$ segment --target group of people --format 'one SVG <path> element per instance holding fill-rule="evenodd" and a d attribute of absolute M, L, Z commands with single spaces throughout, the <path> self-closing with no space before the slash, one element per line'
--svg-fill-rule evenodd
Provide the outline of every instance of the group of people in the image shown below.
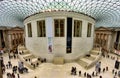
<path fill-rule="evenodd" d="M 77 75 L 77 71 L 76 67 L 72 67 L 71 70 L 71 75 Z"/>
<path fill-rule="evenodd" d="M 91 72 L 93 73 L 91 74 L 85 72 L 83 73 L 84 77 L 91 78 L 99 75 L 99 78 L 102 78 L 102 75 L 99 74 L 102 73 L 109 71 L 109 70 L 108 66 L 107 66 L 103 68 L 101 68 L 101 61 L 98 61 L 95 65 L 95 71 Z M 115 75 L 114 76 L 113 78 L 118 78 L 116 76 L 120 77 L 120 71 L 117 71 L 116 69 L 116 72 L 114 68 L 111 72 Z M 72 67 L 71 72 L 72 75 L 77 75 L 77 72 L 76 74 L 77 70 L 76 67 Z M 112 56 L 108 55 L 105 57 L 110 58 L 113 60 L 117 59 L 114 57 L 116 56 Z M 79 72 L 79 76 L 81 76 L 82 72 L 80 70 Z M 118 57 L 117 60 L 118 62 Z M 119 69 L 118 67 L 117 69 Z M 120 63 L 120 62 L 119 61 L 119 63 Z"/>
<path fill-rule="evenodd" d="M 18 70 L 18 66 L 17 65 L 13 66 L 13 64 L 11 62 L 12 58 L 17 58 L 17 52 L 16 54 L 17 50 L 12 51 L 14 52 L 10 51 L 8 53 L 8 59 L 9 59 L 7 63 L 3 62 L 5 61 L 2 53 L 2 56 L 0 53 L 0 59 L 1 63 L 0 61 L 1 65 L 2 74 L 6 74 L 7 78 L 16 78 L 20 78 L 19 72 L 17 72 Z M 13 70 L 11 71 L 13 72 L 7 72 L 5 71 L 9 69 Z M 16 75 L 15 76 L 15 74 L 16 74 Z M 17 77 L 16 76 L 17 74 Z"/>
<path fill-rule="evenodd" d="M 34 63 L 34 61 L 33 63 L 31 58 L 25 58 L 25 61 L 30 63 L 30 65 L 34 68 L 38 67 L 39 63 L 41 62 L 42 63 L 46 63 L 47 59 L 46 61 L 46 58 L 42 58 L 38 57 L 37 60 L 38 61 Z M 18 53 L 21 55 L 24 54 L 24 51 L 22 51 Z"/>
<path fill-rule="evenodd" d="M 8 53 L 8 55 L 9 59 L 15 58 L 14 59 L 18 58 L 18 53 L 17 49 L 13 50 L 10 50 Z"/>
<path fill-rule="evenodd" d="M 120 71 L 116 71 L 120 69 L 120 63 L 119 58 L 108 54 L 107 57 L 108 58 L 114 60 L 115 60 L 114 69 L 112 70 L 112 74 L 114 74 L 114 78 L 116 78 L 116 76 L 120 77 Z"/>
<path fill-rule="evenodd" d="M 86 72 L 84 72 L 83 75 L 84 77 L 91 78 L 99 75 L 96 73 L 98 72 L 94 73 L 96 72 L 92 72 L 92 74 L 90 74 Z M 77 71 L 76 67 L 72 67 L 71 70 L 71 75 L 77 75 Z M 78 72 L 79 77 L 80 76 L 82 76 L 82 73 L 80 69 Z M 102 78 L 101 74 L 100 77 L 101 78 Z"/>
<path fill-rule="evenodd" d="M 4 52 L 3 49 L 0 49 L 0 54 L 1 56 Z"/>
<path fill-rule="evenodd" d="M 21 71 L 25 72 L 24 71 L 28 72 L 28 69 L 25 67 L 24 66 L 23 62 L 18 62 L 18 66 L 12 66 L 12 65 L 11 61 L 8 61 L 8 62 L 5 66 L 3 57 L 0 57 L 1 64 L 2 68 L 2 73 L 4 73 L 6 69 L 7 67 L 7 69 L 12 68 L 13 72 L 12 70 L 12 73 L 7 72 L 6 76 L 7 74 L 7 78 L 16 78 L 14 74 L 17 74 L 18 77 L 17 78 L 19 78 L 20 78 L 19 72 L 18 74 L 17 71 L 21 72 Z M 86 72 L 82 72 L 81 70 L 78 71 L 78 75 L 81 76 L 82 76 L 83 73 L 83 76 L 87 78 L 91 78 L 99 75 L 99 78 L 102 78 L 102 74 L 101 76 L 100 73 L 103 72 L 103 73 L 107 71 L 109 71 L 109 70 L 108 66 L 107 66 L 103 68 L 101 68 L 101 62 L 100 61 L 96 63 L 95 66 L 95 72 L 94 70 L 91 74 Z M 76 67 L 72 67 L 71 70 L 71 75 L 77 75 L 77 68 Z M 116 78 L 116 76 L 120 77 L 120 71 L 115 71 L 117 70 L 113 69 L 112 72 L 115 76 L 113 77 Z M 110 58 L 113 60 L 115 60 L 115 56 L 112 56 L 108 55 L 105 57 Z M 45 62 L 46 62 L 46 58 L 42 59 L 42 61 L 39 57 L 38 59 L 38 61 Z M 39 63 L 36 63 L 36 65 L 39 65 Z M 27 59 L 29 61 L 32 59 Z M 14 56 L 13 56 L 14 58 L 16 57 Z M 35 78 L 37 78 L 36 75 Z M 34 67 L 34 64 L 33 65 Z"/>
<path fill-rule="evenodd" d="M 30 62 L 33 67 L 34 68 L 38 67 L 39 63 L 39 62 L 44 63 L 46 62 L 46 58 L 40 59 L 42 58 L 38 58 L 37 61 L 39 61 L 34 63 L 30 61 L 32 60 L 29 58 L 25 59 L 26 62 Z"/>
<path fill-rule="evenodd" d="M 38 62 L 35 63 L 31 63 L 31 64 L 33 67 L 34 68 L 38 67 L 40 61 L 42 64 L 44 61 L 42 63 L 41 58 L 37 58 Z"/>
<path fill-rule="evenodd" d="M 24 68 L 24 63 L 20 61 L 18 63 L 18 69 L 19 73 L 23 73 L 26 72 L 27 74 L 28 70 L 25 66 Z"/>
<path fill-rule="evenodd" d="M 103 73 L 109 71 L 109 70 L 108 66 L 107 66 L 101 70 L 101 62 L 100 61 L 96 63 L 95 67 L 95 71 L 92 72 L 92 74 L 90 74 L 86 72 L 83 73 L 84 77 L 91 78 L 97 76 L 99 75 L 100 76 L 99 77 L 99 78 L 103 78 L 101 77 L 103 76 L 98 74 L 100 74 L 102 71 Z M 71 75 L 77 75 L 77 71 L 76 67 L 72 67 L 71 70 Z M 117 73 L 120 78 L 120 71 L 118 71 L 118 72 L 113 69 L 112 71 L 113 75 L 114 73 L 116 77 L 117 75 Z M 81 70 L 80 69 L 78 73 L 80 77 L 82 74 Z M 114 78 L 116 78 L 115 76 Z"/>
<path fill-rule="evenodd" d="M 2 73 L 3 75 L 6 71 L 6 69 L 12 69 L 14 71 L 12 73 L 8 72 L 7 72 L 6 76 L 8 77 L 6 78 L 15 78 L 15 73 L 17 73 L 17 69 L 16 66 L 11 67 L 13 66 L 12 65 L 10 61 L 7 62 L 9 63 L 5 65 L 3 57 L 0 58 L 1 64 Z M 19 74 L 17 74 L 18 76 L 18 78 L 20 78 Z"/>
<path fill-rule="evenodd" d="M 116 78 L 116 77 L 118 73 L 118 77 L 120 77 L 120 71 L 118 71 L 115 69 L 113 69 L 112 72 L 113 75 L 114 73 L 114 78 Z"/>

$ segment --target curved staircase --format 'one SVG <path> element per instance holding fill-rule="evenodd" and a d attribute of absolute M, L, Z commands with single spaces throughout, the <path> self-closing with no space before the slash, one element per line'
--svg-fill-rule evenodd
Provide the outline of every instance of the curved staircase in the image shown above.
<path fill-rule="evenodd" d="M 24 61 L 24 64 L 28 67 L 32 69 L 36 69 L 34 68 L 38 67 L 39 64 L 41 64 L 41 60 L 40 57 L 39 57 L 36 56 L 29 52 L 31 51 L 27 50 L 24 46 L 18 46 L 18 50 L 19 54 L 18 56 L 23 63 Z M 81 58 L 81 57 L 76 60 L 77 63 L 83 67 L 83 68 L 88 69 L 95 65 L 97 61 L 101 58 L 101 52 L 97 50 L 91 50 L 90 53 Z M 39 58 L 39 60 L 37 59 Z"/>
<path fill-rule="evenodd" d="M 77 59 L 77 63 L 83 67 L 83 68 L 88 69 L 95 65 L 97 61 L 101 58 L 101 52 L 96 50 L 91 50 L 90 53 L 81 58 Z"/>
<path fill-rule="evenodd" d="M 34 68 L 38 67 L 39 63 L 40 65 L 41 63 L 40 57 L 38 57 L 34 55 L 31 53 L 29 52 L 31 51 L 27 50 L 24 46 L 18 46 L 18 52 L 19 52 L 18 56 L 21 61 L 24 62 L 25 65 L 31 69 L 36 69 Z"/>

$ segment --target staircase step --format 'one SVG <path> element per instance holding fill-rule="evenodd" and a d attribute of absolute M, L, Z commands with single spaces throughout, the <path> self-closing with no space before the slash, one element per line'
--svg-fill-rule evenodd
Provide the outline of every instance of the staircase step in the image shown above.
<path fill-rule="evenodd" d="M 27 50 L 28 51 L 23 51 L 23 54 L 21 51 L 21 55 L 26 55 L 31 53 Z"/>
<path fill-rule="evenodd" d="M 31 58 L 31 62 L 37 61 L 38 59 L 37 58 L 33 58 L 32 60 Z"/>
<path fill-rule="evenodd" d="M 30 54 L 29 50 L 23 50 L 23 54 Z"/>
<path fill-rule="evenodd" d="M 83 58 L 85 58 L 92 61 L 95 60 L 95 57 L 89 56 L 91 57 L 86 56 Z"/>
<path fill-rule="evenodd" d="M 78 60 L 78 64 L 85 68 L 87 68 L 85 67 L 89 64 L 88 63 L 82 60 Z"/>
<path fill-rule="evenodd" d="M 24 50 L 27 49 L 23 46 L 19 46 L 18 49 L 20 50 Z"/>
<path fill-rule="evenodd" d="M 89 64 L 92 62 L 91 60 L 84 58 L 79 59 Z"/>
<path fill-rule="evenodd" d="M 37 60 L 32 61 L 33 64 L 39 63 L 40 65 L 41 62 Z"/>
<path fill-rule="evenodd" d="M 19 54 L 18 56 L 20 60 L 24 62 L 25 65 L 31 69 L 36 69 L 34 68 L 38 67 L 39 64 L 41 64 L 41 61 L 39 61 L 37 56 L 35 56 L 32 54 L 31 54 L 29 50 L 28 50 L 23 46 L 18 46 Z M 38 64 L 37 65 L 37 63 L 38 63 Z M 32 64 L 33 64 L 33 65 L 32 66 Z M 35 66 L 34 67 L 34 65 L 35 65 Z"/>
<path fill-rule="evenodd" d="M 24 52 L 24 53 L 21 51 L 19 51 L 19 54 L 24 56 L 25 55 L 29 55 L 31 53 L 27 52 Z"/>
<path fill-rule="evenodd" d="M 100 53 L 94 52 L 90 52 L 90 54 L 94 55 L 98 55 Z"/>
<path fill-rule="evenodd" d="M 90 56 L 96 58 L 98 55 L 89 54 L 92 55 Z"/>
<path fill-rule="evenodd" d="M 31 59 L 35 58 L 35 56 L 31 54 L 26 54 L 28 55 L 22 57 L 25 59 Z"/>
<path fill-rule="evenodd" d="M 101 51 L 97 50 L 91 50 L 91 52 L 94 52 L 99 53 Z"/>

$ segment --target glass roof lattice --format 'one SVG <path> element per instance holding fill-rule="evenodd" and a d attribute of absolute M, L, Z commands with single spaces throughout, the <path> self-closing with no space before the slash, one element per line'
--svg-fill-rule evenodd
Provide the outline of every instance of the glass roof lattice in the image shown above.
<path fill-rule="evenodd" d="M 94 26 L 99 26 L 116 27 L 120 27 L 120 0 L 0 0 L 0 26 L 23 26 L 23 22 L 25 18 L 33 14 L 46 11 L 59 10 L 72 11 L 85 14 L 86 15 L 93 17 L 96 21 L 96 25 Z"/>

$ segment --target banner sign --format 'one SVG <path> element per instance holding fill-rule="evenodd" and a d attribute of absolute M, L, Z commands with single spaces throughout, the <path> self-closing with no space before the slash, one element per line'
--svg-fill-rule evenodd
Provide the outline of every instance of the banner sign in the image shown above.
<path fill-rule="evenodd" d="M 47 43 L 48 47 L 47 45 L 48 51 L 48 52 L 52 53 L 53 45 L 53 33 L 52 29 L 53 25 L 52 23 L 53 21 L 52 17 L 47 17 L 46 20 L 46 33 L 47 39 Z"/>

